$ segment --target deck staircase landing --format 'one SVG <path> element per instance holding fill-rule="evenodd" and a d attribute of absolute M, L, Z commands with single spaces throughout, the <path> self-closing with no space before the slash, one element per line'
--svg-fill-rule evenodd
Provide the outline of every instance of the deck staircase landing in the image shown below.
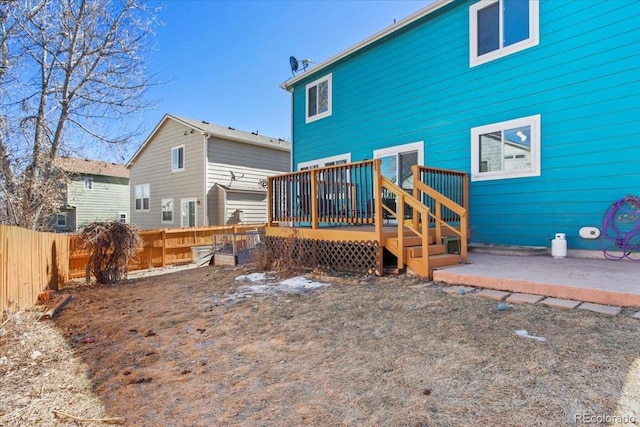
<path fill-rule="evenodd" d="M 434 234 L 430 234 L 428 240 L 427 253 L 428 261 L 424 259 L 425 254 L 422 245 L 422 241 L 420 237 L 415 235 L 405 235 L 402 245 L 399 245 L 399 239 L 396 237 L 387 237 L 384 241 L 384 247 L 391 253 L 400 259 L 400 252 L 404 247 L 404 262 L 405 266 L 398 265 L 398 269 L 402 269 L 406 266 L 422 277 L 432 278 L 432 270 L 443 267 L 457 265 L 462 262 L 460 254 L 454 253 L 447 253 L 445 245 L 441 243 L 436 243 Z"/>

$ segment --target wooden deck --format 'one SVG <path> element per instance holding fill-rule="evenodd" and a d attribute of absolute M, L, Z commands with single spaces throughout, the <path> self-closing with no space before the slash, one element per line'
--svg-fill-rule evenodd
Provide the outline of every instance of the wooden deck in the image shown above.
<path fill-rule="evenodd" d="M 465 173 L 418 166 L 412 168 L 413 192 L 409 193 L 381 174 L 380 159 L 289 173 L 269 178 L 267 183 L 268 197 L 268 219 L 265 236 L 270 249 L 278 258 L 298 256 L 300 264 L 312 268 L 318 263 L 349 270 L 349 262 L 354 265 L 353 270 L 382 273 L 390 262 L 396 265 L 398 270 L 411 269 L 421 276 L 431 278 L 433 268 L 466 262 L 468 231 L 468 178 Z M 451 253 L 450 240 L 456 240 L 457 253 Z"/>

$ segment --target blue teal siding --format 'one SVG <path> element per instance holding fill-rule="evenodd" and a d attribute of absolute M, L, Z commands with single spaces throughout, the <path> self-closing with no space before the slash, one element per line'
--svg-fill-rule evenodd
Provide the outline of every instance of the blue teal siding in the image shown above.
<path fill-rule="evenodd" d="M 556 232 L 566 232 L 569 249 L 599 249 L 599 242 L 580 239 L 577 232 L 581 226 L 600 226 L 604 212 L 612 203 L 628 194 L 640 194 L 640 2 L 633 0 L 583 1 L 540 1 L 540 45 L 472 68 L 469 64 L 468 6 L 474 2 L 457 2 L 315 74 L 311 68 L 307 78 L 296 85 L 294 93 L 293 136 L 293 164 L 351 151 L 353 161 L 373 158 L 373 150 L 423 140 L 426 165 L 470 172 L 470 128 L 536 114 L 541 114 L 541 177 L 472 182 L 470 189 L 470 222 L 473 242 L 505 244 L 546 245 Z M 304 116 L 305 84 L 333 72 L 333 115 L 306 125 Z"/>

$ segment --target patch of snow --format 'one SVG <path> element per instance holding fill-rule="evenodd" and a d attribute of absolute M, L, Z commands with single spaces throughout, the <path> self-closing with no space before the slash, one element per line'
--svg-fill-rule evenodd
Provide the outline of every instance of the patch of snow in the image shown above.
<path fill-rule="evenodd" d="M 521 329 L 515 331 L 515 334 L 522 337 L 537 340 L 541 342 L 545 342 L 547 339 L 544 337 L 539 337 L 534 335 L 530 335 L 527 330 Z"/>
<path fill-rule="evenodd" d="M 266 280 L 267 277 L 265 273 L 252 273 L 248 275 L 243 275 L 237 276 L 235 280 L 247 280 L 253 282 L 260 282 Z"/>
<path fill-rule="evenodd" d="M 255 273 L 248 275 L 236 276 L 236 280 L 248 280 L 257 284 L 254 285 L 239 287 L 237 294 L 227 295 L 226 301 L 231 302 L 243 298 L 249 298 L 253 295 L 274 295 L 282 293 L 285 294 L 306 294 L 312 291 L 330 285 L 325 283 L 317 282 L 312 281 L 302 276 L 295 277 L 278 282 L 270 283 L 266 283 L 270 278 L 263 273 Z"/>

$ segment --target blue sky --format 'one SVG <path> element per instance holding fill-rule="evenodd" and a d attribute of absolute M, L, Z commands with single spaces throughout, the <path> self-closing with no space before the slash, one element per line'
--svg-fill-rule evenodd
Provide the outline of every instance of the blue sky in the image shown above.
<path fill-rule="evenodd" d="M 280 88 L 280 84 L 292 76 L 289 65 L 289 57 L 308 58 L 317 63 L 326 60 L 394 23 L 394 19 L 401 20 L 429 4 L 430 0 L 392 1 L 346 1 L 308 0 L 274 1 L 266 0 L 244 1 L 220 0 L 169 0 L 159 15 L 165 25 L 157 30 L 156 49 L 149 53 L 148 69 L 169 83 L 151 89 L 147 95 L 156 106 L 142 115 L 143 126 L 148 130 L 115 160 L 126 162 L 166 113 L 210 122 L 277 138 L 290 139 L 291 95 Z"/>

